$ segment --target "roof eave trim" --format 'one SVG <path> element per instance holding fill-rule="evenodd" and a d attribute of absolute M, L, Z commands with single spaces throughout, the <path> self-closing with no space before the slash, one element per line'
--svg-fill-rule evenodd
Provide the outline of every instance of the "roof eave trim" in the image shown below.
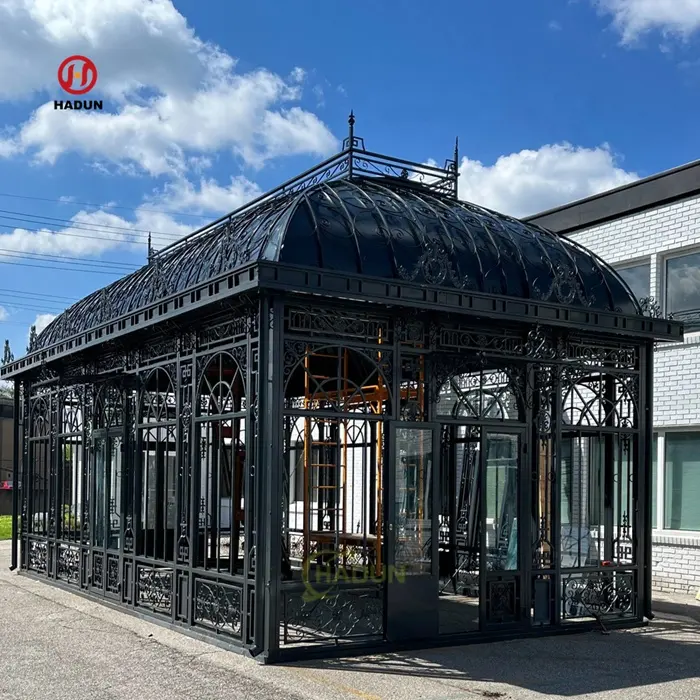
<path fill-rule="evenodd" d="M 278 291 L 304 293 L 378 303 L 385 305 L 411 307 L 476 316 L 489 315 L 516 321 L 574 328 L 584 331 L 618 334 L 649 340 L 678 340 L 683 337 L 683 324 L 677 321 L 638 315 L 628 315 L 610 311 L 573 307 L 535 300 L 468 291 L 447 287 L 425 285 L 392 279 L 358 275 L 281 263 L 260 262 L 259 288 Z"/>
<path fill-rule="evenodd" d="M 201 283 L 143 306 L 138 309 L 85 330 L 22 357 L 0 368 L 0 379 L 5 380 L 14 379 L 41 366 L 111 341 L 121 339 L 131 334 L 167 321 L 175 319 L 227 297 L 235 296 L 255 289 L 258 285 L 258 263 L 254 262 Z"/>

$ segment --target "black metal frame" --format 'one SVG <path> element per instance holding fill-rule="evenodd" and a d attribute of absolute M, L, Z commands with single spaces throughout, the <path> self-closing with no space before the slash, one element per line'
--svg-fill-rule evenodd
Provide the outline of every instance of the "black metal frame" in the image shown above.
<path fill-rule="evenodd" d="M 481 493 L 469 512 L 479 518 L 479 548 L 469 566 L 479 572 L 480 629 L 411 642 L 426 645 L 586 629 L 593 625 L 639 624 L 650 615 L 650 462 L 653 341 L 682 337 L 681 324 L 658 318 L 369 277 L 260 261 L 209 279 L 66 336 L 2 367 L 2 377 L 15 379 L 16 438 L 13 563 L 25 572 L 268 661 L 402 646 L 386 641 L 388 587 L 382 579 L 337 581 L 331 595 L 311 596 L 302 575 L 304 560 L 321 567 L 324 551 L 343 557 L 343 566 L 386 574 L 387 480 L 394 457 L 388 426 L 396 421 L 469 431 L 484 443 L 488 431 L 518 434 L 521 450 L 516 489 L 519 546 L 516 568 L 501 572 L 488 559 L 484 456 L 480 463 Z M 438 545 L 449 568 L 457 561 L 457 473 L 443 474 L 441 504 L 434 514 L 434 531 L 449 531 Z M 353 126 L 342 156 L 282 187 L 282 193 L 360 166 Z M 405 180 L 404 168 L 438 177 L 424 167 L 362 151 L 365 163 Z M 430 187 L 455 197 L 456 167 L 450 167 Z M 303 448 L 303 484 L 294 486 L 292 457 Z M 301 516 L 294 512 L 292 489 L 303 492 Z M 314 442 L 328 446 L 327 457 L 313 458 Z M 463 575 L 452 568 L 442 578 Z"/>

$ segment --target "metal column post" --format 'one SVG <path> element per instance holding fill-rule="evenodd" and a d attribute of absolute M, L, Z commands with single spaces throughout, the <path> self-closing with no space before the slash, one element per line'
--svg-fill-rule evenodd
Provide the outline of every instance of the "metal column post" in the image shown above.
<path fill-rule="evenodd" d="M 14 384 L 13 429 L 13 463 L 12 526 L 11 535 L 12 539 L 11 562 L 10 571 L 17 569 L 18 557 L 17 545 L 18 535 L 19 486 L 20 478 L 19 458 L 20 414 L 20 384 L 19 380 L 15 380 Z"/>
<path fill-rule="evenodd" d="M 653 431 L 653 372 L 654 350 L 653 343 L 647 343 L 641 350 L 642 372 L 640 380 L 642 384 L 640 394 L 645 407 L 641 420 L 639 441 L 640 447 L 640 453 L 636 467 L 641 473 L 639 498 L 641 505 L 641 516 L 637 521 L 641 526 L 642 559 L 640 569 L 643 577 L 642 588 L 642 612 L 650 620 L 654 618 L 652 610 L 652 526 L 651 522 L 652 502 L 652 492 L 651 475 L 652 469 L 650 448 Z"/>
<path fill-rule="evenodd" d="M 259 450 L 258 473 L 264 496 L 264 509 L 261 513 L 261 520 L 264 524 L 264 533 L 259 541 L 265 543 L 264 558 L 265 583 L 264 652 L 268 658 L 274 657 L 279 647 L 280 633 L 279 629 L 281 602 L 281 557 L 282 517 L 281 473 L 282 465 L 279 458 L 282 450 L 283 354 L 283 332 L 284 306 L 281 299 L 270 300 L 263 297 L 261 304 L 260 339 L 260 392 L 259 417 L 260 423 L 258 439 Z"/>

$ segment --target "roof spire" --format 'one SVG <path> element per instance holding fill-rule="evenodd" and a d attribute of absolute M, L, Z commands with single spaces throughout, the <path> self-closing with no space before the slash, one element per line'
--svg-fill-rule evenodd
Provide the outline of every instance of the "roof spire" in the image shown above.
<path fill-rule="evenodd" d="M 149 230 L 148 234 L 147 253 L 148 262 L 150 263 L 152 259 L 153 255 L 152 242 L 151 232 Z"/>
<path fill-rule="evenodd" d="M 454 193 L 455 199 L 459 199 L 458 189 L 459 167 L 459 137 L 457 136 L 455 137 L 454 158 L 453 164 L 454 170 Z"/>
<path fill-rule="evenodd" d="M 348 138 L 348 145 L 351 150 L 354 146 L 354 130 L 355 120 L 354 111 L 351 110 L 348 120 L 349 129 Z"/>
<path fill-rule="evenodd" d="M 354 112 L 352 109 L 348 119 L 348 123 L 349 131 L 348 129 L 347 149 L 349 153 L 348 156 L 348 177 L 352 179 L 353 173 L 353 151 L 355 144 L 354 130 L 355 120 Z"/>

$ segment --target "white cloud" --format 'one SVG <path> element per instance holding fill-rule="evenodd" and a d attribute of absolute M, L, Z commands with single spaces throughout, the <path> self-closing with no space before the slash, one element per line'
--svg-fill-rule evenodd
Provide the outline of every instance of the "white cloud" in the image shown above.
<path fill-rule="evenodd" d="M 5 321 L 9 318 L 9 314 L 7 310 L 4 307 L 0 306 L 0 322 Z"/>
<path fill-rule="evenodd" d="M 300 67 L 295 67 L 290 74 L 289 79 L 291 82 L 300 83 L 304 81 L 306 77 L 306 71 Z"/>
<path fill-rule="evenodd" d="M 317 84 L 311 89 L 316 99 L 316 106 L 321 107 L 325 106 L 325 96 L 324 89 L 322 85 Z"/>
<path fill-rule="evenodd" d="M 166 185 L 164 193 L 157 201 L 159 205 L 186 211 L 220 214 L 235 210 L 247 202 L 262 194 L 260 188 L 253 182 L 242 176 L 231 177 L 229 186 L 222 186 L 212 179 L 201 179 L 198 187 L 186 180 L 179 180 Z"/>
<path fill-rule="evenodd" d="M 62 229 L 46 228 L 31 230 L 17 228 L 9 232 L 0 232 L 0 258 L 9 252 L 34 253 L 98 258 L 106 253 L 122 250 L 141 250 L 145 259 L 147 248 L 148 231 L 152 233 L 152 244 L 155 249 L 162 248 L 203 225 L 216 216 L 230 212 L 263 193 L 257 184 L 242 176 L 230 177 L 229 185 L 221 185 L 213 179 L 201 178 L 197 184 L 183 178 L 172 181 L 146 199 L 130 219 L 108 211 L 109 205 L 95 211 L 80 210 L 70 218 L 71 223 Z M 187 224 L 179 221 L 176 213 L 201 214 L 201 220 L 189 219 Z"/>
<path fill-rule="evenodd" d="M 262 69 L 243 74 L 235 72 L 236 60 L 217 47 L 198 38 L 169 0 L 61 0 L 6 0 L 0 7 L 0 99 L 13 100 L 42 93 L 52 101 L 38 108 L 24 124 L 0 138 L 0 158 L 30 152 L 39 162 L 52 163 L 66 152 L 77 152 L 87 159 L 143 169 L 152 175 L 182 174 L 187 170 L 189 158 L 206 156 L 224 148 L 256 167 L 273 157 L 304 153 L 324 156 L 337 147 L 336 139 L 318 117 L 294 104 L 300 99 L 305 72 L 295 67 L 287 80 Z M 99 78 L 95 96 L 106 96 L 105 112 L 69 112 L 53 110 L 53 99 L 65 99 L 57 85 L 56 68 L 65 57 L 75 53 L 87 55 L 98 66 Z"/>
<path fill-rule="evenodd" d="M 0 257 L 8 252 L 35 253 L 99 258 L 104 253 L 121 249 L 142 249 L 145 261 L 148 231 L 152 232 L 154 248 L 160 248 L 193 230 L 197 226 L 179 223 L 173 216 L 152 210 L 145 206 L 136 210 L 133 218 L 127 219 L 103 209 L 92 211 L 81 210 L 70 218 L 72 223 L 61 229 L 32 227 L 40 230 L 29 230 L 17 228 L 10 232 L 0 234 Z"/>
<path fill-rule="evenodd" d="M 548 24 L 548 28 L 552 31 L 561 31 L 562 27 L 561 23 L 555 20 L 551 20 Z"/>
<path fill-rule="evenodd" d="M 32 325 L 36 327 L 37 334 L 40 334 L 56 317 L 56 315 L 48 313 L 45 313 L 37 315 Z M 29 338 L 29 332 L 28 330 L 27 339 Z"/>
<path fill-rule="evenodd" d="M 659 30 L 664 34 L 687 38 L 700 28 L 700 0 L 593 0 L 602 13 L 612 15 L 614 25 L 621 35 L 624 43 L 631 43 L 647 32 L 654 30 Z"/>
<path fill-rule="evenodd" d="M 492 165 L 485 165 L 480 162 L 464 158 L 460 165 L 459 192 L 461 198 L 507 214 L 520 217 L 532 214 L 628 183 L 638 178 L 636 174 L 617 167 L 613 153 L 607 145 L 596 148 L 583 148 L 564 143 L 543 146 L 538 150 L 525 150 L 501 157 Z"/>

